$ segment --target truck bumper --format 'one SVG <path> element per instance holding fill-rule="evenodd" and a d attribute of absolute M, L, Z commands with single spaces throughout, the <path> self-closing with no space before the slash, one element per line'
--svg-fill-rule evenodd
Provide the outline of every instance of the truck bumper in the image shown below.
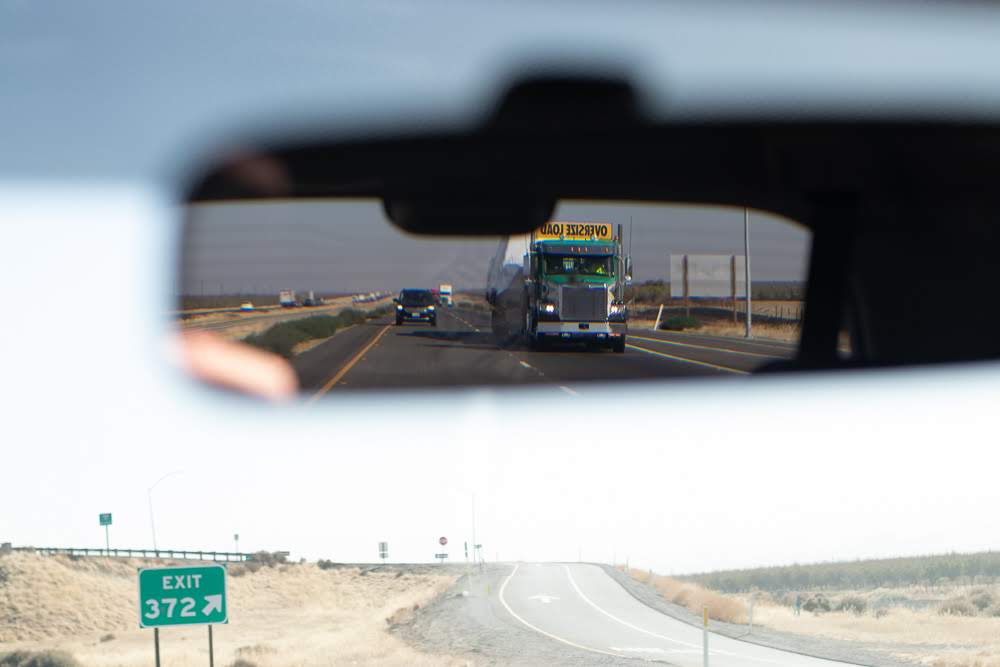
<path fill-rule="evenodd" d="M 627 332 L 627 324 L 619 322 L 538 322 L 536 330 L 536 338 L 541 341 L 552 342 L 582 342 L 611 343 L 622 338 Z"/>

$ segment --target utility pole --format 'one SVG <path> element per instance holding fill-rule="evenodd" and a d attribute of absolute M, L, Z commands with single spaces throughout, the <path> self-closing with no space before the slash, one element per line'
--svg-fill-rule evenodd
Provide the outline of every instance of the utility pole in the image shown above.
<path fill-rule="evenodd" d="M 745 256 L 745 278 L 746 300 L 745 329 L 745 338 L 752 338 L 752 296 L 751 273 L 750 239 L 749 232 L 749 215 L 748 208 L 744 206 L 744 234 Z"/>
<path fill-rule="evenodd" d="M 158 554 L 153 507 L 152 500 L 152 491 L 156 486 L 169 477 L 176 474 L 178 474 L 182 471 L 176 470 L 168 473 L 159 478 L 156 482 L 147 489 L 147 495 L 153 546 L 153 551 Z"/>

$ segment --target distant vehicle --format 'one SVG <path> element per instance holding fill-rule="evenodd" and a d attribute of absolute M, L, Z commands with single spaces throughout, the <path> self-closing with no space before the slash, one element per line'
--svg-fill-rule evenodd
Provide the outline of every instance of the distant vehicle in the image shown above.
<path fill-rule="evenodd" d="M 540 349 L 555 343 L 581 342 L 623 353 L 626 345 L 627 317 L 624 301 L 624 286 L 631 281 L 631 260 L 622 253 L 621 224 L 616 237 L 611 223 L 584 223 L 551 221 L 532 233 L 502 239 L 489 270 L 487 298 L 492 308 L 492 329 L 497 338 L 505 342 L 520 338 L 532 349 Z"/>
<path fill-rule="evenodd" d="M 302 301 L 302 305 L 306 307 L 313 307 L 321 305 L 324 301 L 322 299 L 315 296 L 315 292 L 313 290 L 309 290 L 306 295 Z"/>
<path fill-rule="evenodd" d="M 435 296 L 432 290 L 426 289 L 403 289 L 395 300 L 396 308 L 395 324 L 398 326 L 407 321 L 429 322 L 432 326 L 436 326 Z"/>
<path fill-rule="evenodd" d="M 254 306 L 252 302 L 245 302 L 240 305 L 240 310 L 242 311 L 249 312 L 254 310 Z"/>
<path fill-rule="evenodd" d="M 282 290 L 279 294 L 279 303 L 281 307 L 288 308 L 295 307 L 299 305 L 296 300 L 296 295 L 294 290 Z"/>
<path fill-rule="evenodd" d="M 440 284 L 438 291 L 438 296 L 440 304 L 449 307 L 453 306 L 453 289 L 451 284 Z"/>

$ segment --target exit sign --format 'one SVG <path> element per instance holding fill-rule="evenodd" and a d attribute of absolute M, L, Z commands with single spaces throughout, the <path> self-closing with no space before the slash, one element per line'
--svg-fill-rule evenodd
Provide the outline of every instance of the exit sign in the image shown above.
<path fill-rule="evenodd" d="M 139 622 L 142 627 L 228 623 L 225 568 L 220 565 L 194 567 L 144 568 L 139 570 Z"/>

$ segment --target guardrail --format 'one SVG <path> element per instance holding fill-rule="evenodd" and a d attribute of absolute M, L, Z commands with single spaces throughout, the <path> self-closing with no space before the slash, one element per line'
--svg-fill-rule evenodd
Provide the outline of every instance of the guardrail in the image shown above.
<path fill-rule="evenodd" d="M 47 555 L 91 556 L 131 558 L 157 558 L 162 559 L 237 562 L 253 561 L 253 554 L 237 552 L 201 551 L 165 549 L 119 549 L 60 547 L 14 547 L 5 545 L 0 551 L 10 551 L 29 552 Z"/>

